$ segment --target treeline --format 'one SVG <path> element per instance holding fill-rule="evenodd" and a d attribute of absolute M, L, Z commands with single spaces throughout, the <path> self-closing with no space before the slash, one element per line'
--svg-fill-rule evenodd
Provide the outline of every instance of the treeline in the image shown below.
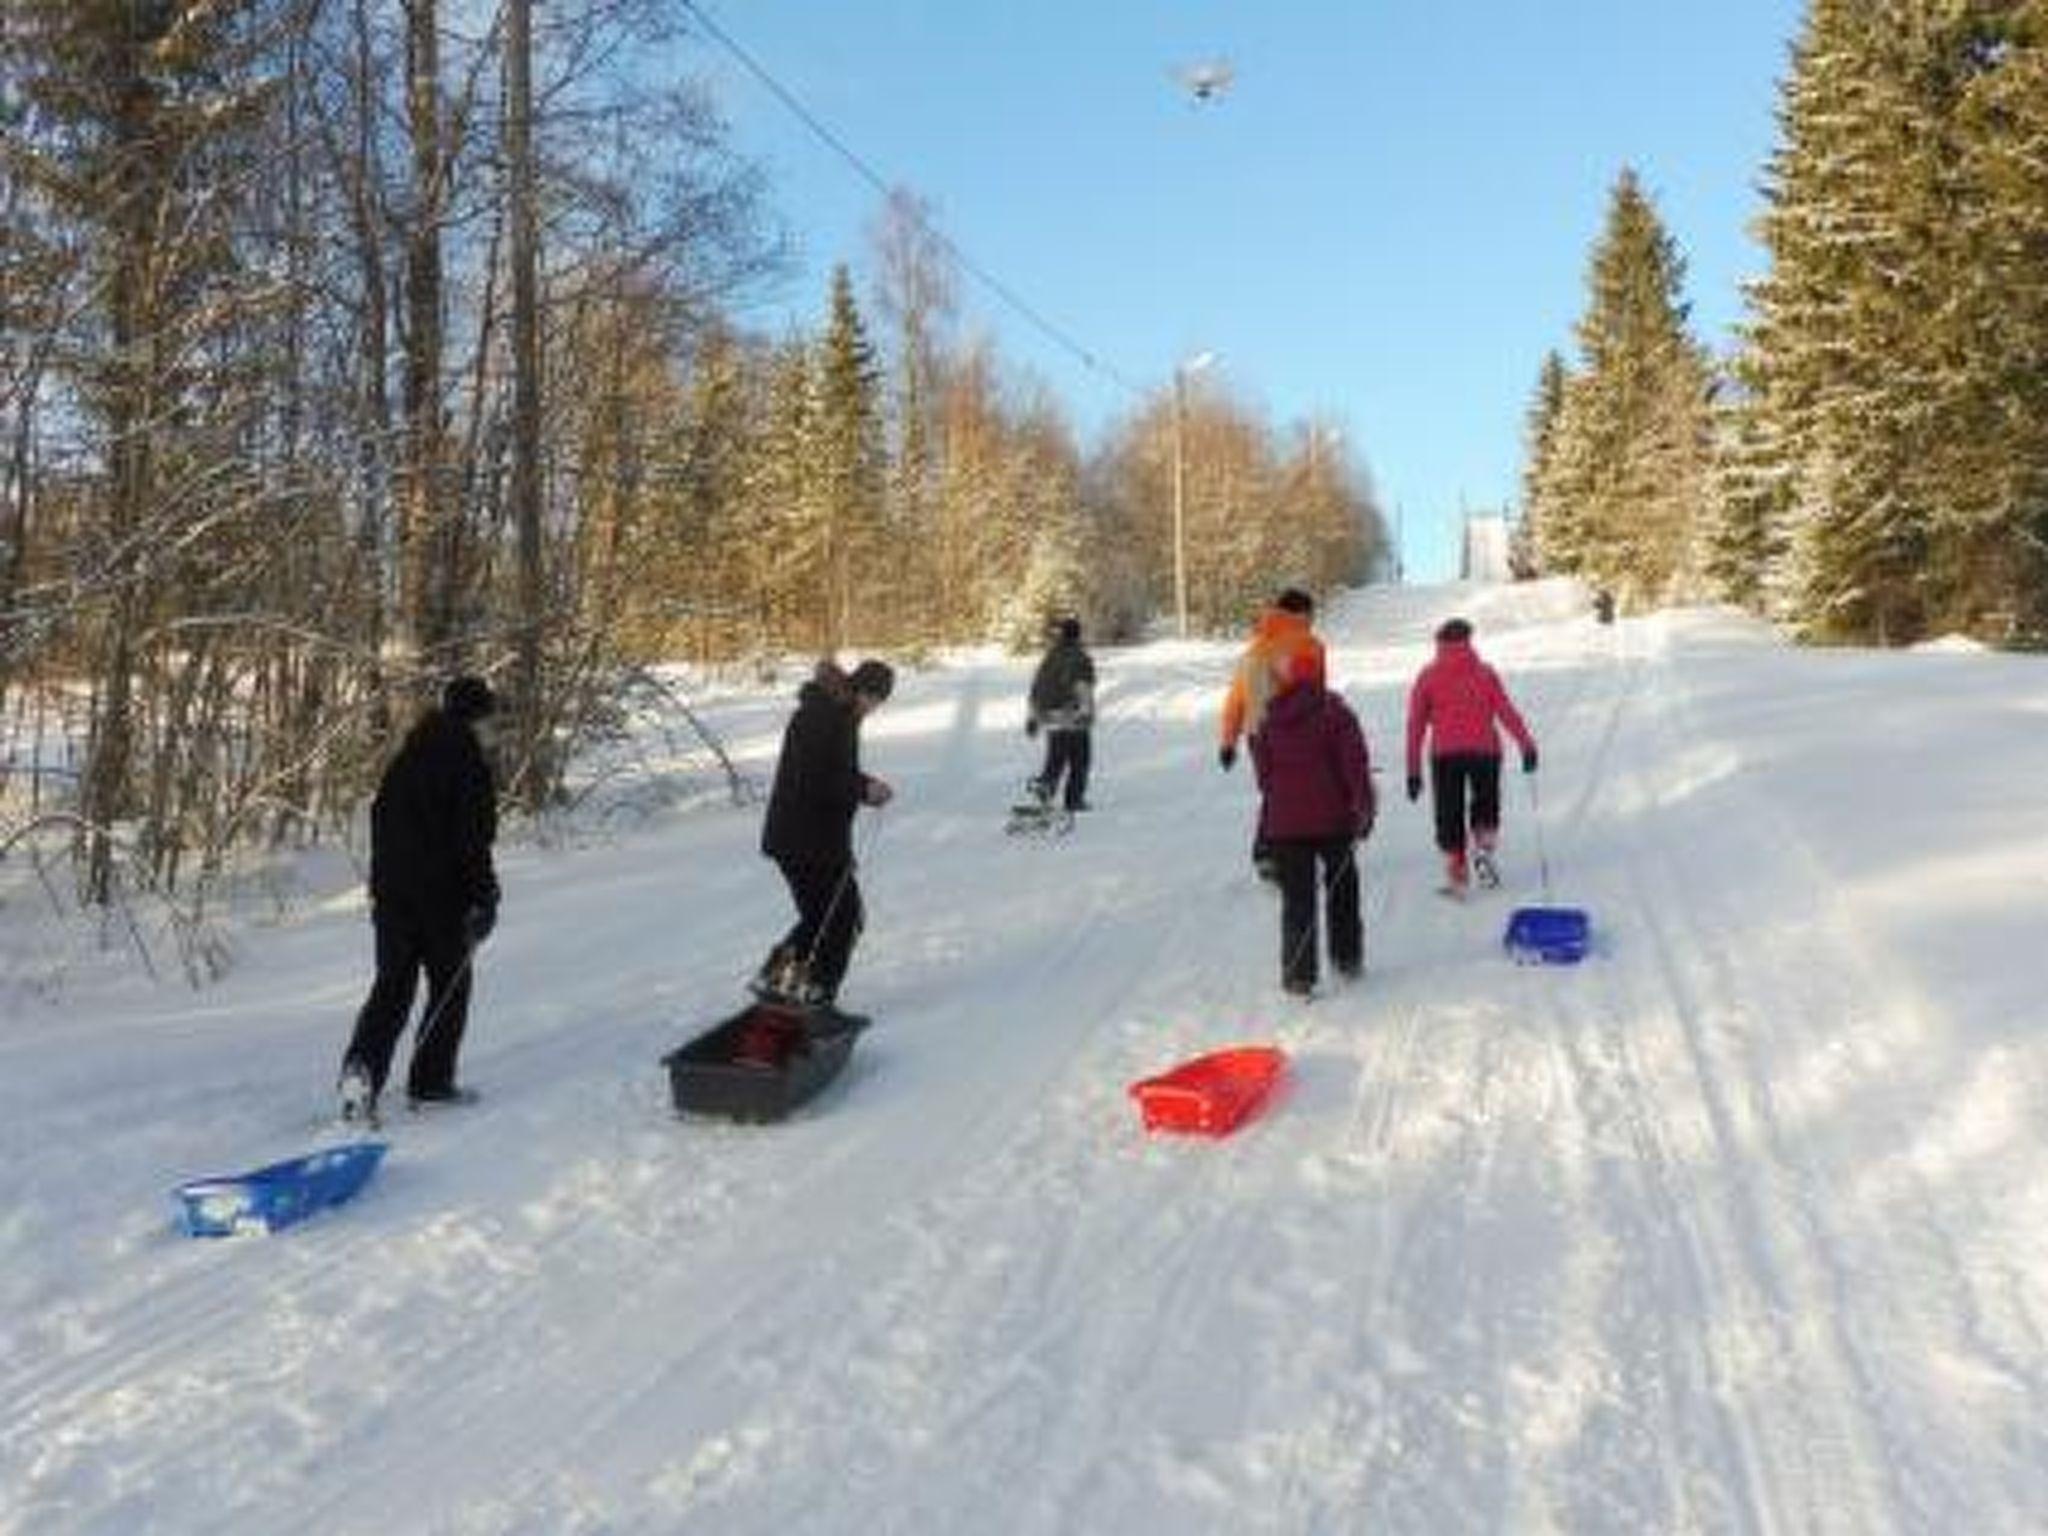
<path fill-rule="evenodd" d="M 1740 603 L 1816 640 L 1901 644 L 1952 632 L 2014 647 L 2048 645 L 2048 2 L 2035 0 L 1812 0 L 1781 96 L 1780 141 L 1765 171 L 1760 235 L 1768 259 L 1733 356 L 1717 363 L 1688 333 L 1681 258 L 1632 171 L 1619 177 L 1591 264 L 1575 360 L 1545 359 L 1530 409 L 1518 557 L 1524 570 L 1579 574 L 1635 605 L 1712 596 Z"/>
<path fill-rule="evenodd" d="M 1276 581 L 1356 581 L 1380 558 L 1383 535 L 1364 476 L 1318 428 L 1280 432 L 1216 390 L 1143 400 L 1086 454 L 1053 397 L 1015 381 L 989 346 L 961 340 L 955 277 L 923 207 L 901 195 L 877 217 L 868 303 L 842 268 L 810 333 L 761 337 L 737 319 L 790 264 L 766 190 L 694 80 L 652 80 L 657 45 L 690 46 L 663 0 L 0 0 L 0 855 L 48 832 L 68 839 L 84 898 L 101 904 L 132 885 L 201 890 L 241 846 L 317 836 L 348 821 L 419 704 L 456 669 L 487 672 L 513 701 L 506 779 L 528 806 L 547 803 L 580 736 L 605 720 L 623 667 L 671 655 L 716 662 L 860 645 L 912 648 L 1001 636 L 1023 641 L 1056 609 L 1129 634 L 1171 593 L 1174 459 L 1184 471 L 1190 611 L 1202 627 L 1235 626 Z"/>

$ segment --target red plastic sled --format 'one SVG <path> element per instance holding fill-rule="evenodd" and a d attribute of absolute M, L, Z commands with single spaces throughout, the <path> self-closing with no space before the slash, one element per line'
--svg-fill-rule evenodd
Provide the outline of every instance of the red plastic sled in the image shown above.
<path fill-rule="evenodd" d="M 1127 1091 L 1138 1103 L 1146 1130 L 1220 1137 L 1229 1135 L 1266 1105 L 1285 1072 L 1286 1056 L 1279 1048 L 1268 1046 L 1242 1046 L 1218 1051 L 1190 1060 L 1161 1075 L 1132 1084 Z"/>

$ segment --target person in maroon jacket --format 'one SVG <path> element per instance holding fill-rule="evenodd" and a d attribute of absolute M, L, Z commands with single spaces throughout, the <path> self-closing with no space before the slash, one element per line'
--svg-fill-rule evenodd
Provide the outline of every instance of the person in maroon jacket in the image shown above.
<path fill-rule="evenodd" d="M 1261 832 L 1276 862 L 1281 893 L 1282 986 L 1291 995 L 1309 996 L 1317 981 L 1317 869 L 1326 897 L 1327 944 L 1333 969 L 1348 979 L 1360 974 L 1363 943 L 1356 844 L 1369 835 L 1376 815 L 1368 749 L 1360 723 L 1341 695 L 1310 678 L 1271 701 L 1251 748 L 1262 801 Z"/>
<path fill-rule="evenodd" d="M 1502 750 L 1495 723 L 1505 728 L 1520 747 L 1523 772 L 1534 773 L 1538 762 L 1536 743 L 1493 668 L 1480 659 L 1472 644 L 1472 625 L 1460 617 L 1442 623 L 1436 633 L 1436 657 L 1420 671 L 1410 692 L 1406 737 L 1407 795 L 1412 802 L 1420 797 L 1423 747 L 1427 736 L 1437 845 L 1446 859 L 1445 893 L 1462 898 L 1468 886 L 1468 824 L 1473 864 L 1482 885 L 1499 884 L 1494 858 L 1499 829 Z"/>

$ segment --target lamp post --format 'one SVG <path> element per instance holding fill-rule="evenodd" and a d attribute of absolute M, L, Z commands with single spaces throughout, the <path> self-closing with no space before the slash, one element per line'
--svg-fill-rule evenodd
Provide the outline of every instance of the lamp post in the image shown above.
<path fill-rule="evenodd" d="M 1173 449 L 1173 514 L 1175 602 L 1178 637 L 1184 639 L 1188 637 L 1185 542 L 1185 470 L 1184 431 L 1186 380 L 1188 376 L 1207 367 L 1215 361 L 1215 353 L 1205 351 L 1176 366 L 1174 374 Z"/>

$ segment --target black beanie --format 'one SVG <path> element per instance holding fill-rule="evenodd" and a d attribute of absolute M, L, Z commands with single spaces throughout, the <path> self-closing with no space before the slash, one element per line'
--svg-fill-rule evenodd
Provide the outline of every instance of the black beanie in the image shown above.
<path fill-rule="evenodd" d="M 1459 642 L 1468 641 L 1473 633 L 1473 626 L 1465 619 L 1454 617 L 1444 622 L 1436 631 L 1436 640 L 1448 642 Z"/>
<path fill-rule="evenodd" d="M 478 720 L 493 715 L 499 702 L 490 687 L 482 678 L 472 675 L 464 675 L 451 680 L 443 690 L 442 707 L 444 713 L 454 719 L 464 721 Z"/>
<path fill-rule="evenodd" d="M 1284 611 L 1304 615 L 1312 615 L 1314 610 L 1313 600 L 1309 594 L 1299 588 L 1289 587 L 1281 592 L 1274 601 L 1274 606 Z"/>
<path fill-rule="evenodd" d="M 1057 626 L 1058 637 L 1064 642 L 1075 643 L 1081 639 L 1081 626 L 1078 618 L 1068 617 L 1060 620 Z"/>
<path fill-rule="evenodd" d="M 893 689 L 894 674 L 892 669 L 882 661 L 870 659 L 862 662 L 850 673 L 849 684 L 852 692 L 870 697 L 879 701 L 888 699 Z"/>

